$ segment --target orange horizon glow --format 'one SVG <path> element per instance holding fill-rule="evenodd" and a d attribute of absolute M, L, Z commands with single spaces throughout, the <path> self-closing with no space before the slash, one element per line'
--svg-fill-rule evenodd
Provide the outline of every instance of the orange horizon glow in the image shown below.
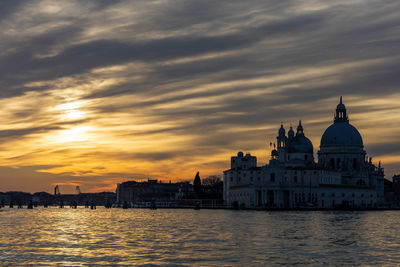
<path fill-rule="evenodd" d="M 78 184 L 83 192 L 114 191 L 117 183 L 129 180 L 156 179 L 166 181 L 193 181 L 198 170 L 202 178 L 220 174 L 230 167 L 230 158 L 239 151 L 248 152 L 257 157 L 258 165 L 267 164 L 270 156 L 270 142 L 274 143 L 282 120 L 287 131 L 301 119 L 306 136 L 312 141 L 316 155 L 323 132 L 332 123 L 334 111 L 341 95 L 348 111 L 350 121 L 361 133 L 366 151 L 376 165 L 381 161 L 388 179 L 400 171 L 400 118 L 398 69 L 400 62 L 397 45 L 400 34 L 391 19 L 398 17 L 400 7 L 360 1 L 346 1 L 302 3 L 286 2 L 276 6 L 266 2 L 252 5 L 245 3 L 216 3 L 211 7 L 206 4 L 163 1 L 147 2 L 120 1 L 103 5 L 87 2 L 38 0 L 13 6 L 4 13 L 0 26 L 0 146 L 0 192 L 12 190 L 52 192 L 54 186 L 59 185 L 62 192 L 72 192 Z"/>

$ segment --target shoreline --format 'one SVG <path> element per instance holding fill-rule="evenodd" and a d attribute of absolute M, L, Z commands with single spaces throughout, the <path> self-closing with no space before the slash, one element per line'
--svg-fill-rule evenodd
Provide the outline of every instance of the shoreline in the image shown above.
<path fill-rule="evenodd" d="M 392 210 L 390 211 L 400 210 L 400 207 L 388 208 L 369 208 L 359 209 L 339 208 L 329 209 L 307 208 L 239 208 L 219 207 L 206 207 L 184 206 L 169 207 L 159 206 L 154 207 L 156 208 L 146 207 L 137 207 L 127 208 L 117 207 L 107 208 L 103 206 L 98 206 L 98 208 L 105 209 L 120 209 L 124 210 L 145 209 L 155 210 L 158 209 L 182 209 L 205 210 L 222 210 L 245 211 L 278 211 L 276 212 L 283 211 L 385 211 Z M 68 210 L 73 208 L 67 206 L 61 207 L 54 205 L 46 207 L 41 206 L 35 207 L 30 210 L 41 209 L 66 209 Z M 14 208 L 4 207 L 0 208 L 0 212 L 7 210 L 24 210 L 29 209 L 26 205 L 21 208 Z M 85 208 L 85 205 L 78 205 L 80 209 L 94 210 L 98 209 Z"/>

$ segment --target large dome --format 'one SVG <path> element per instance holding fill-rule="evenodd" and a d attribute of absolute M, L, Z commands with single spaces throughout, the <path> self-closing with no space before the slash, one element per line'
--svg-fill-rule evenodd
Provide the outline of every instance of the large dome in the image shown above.
<path fill-rule="evenodd" d="M 362 138 L 360 134 L 356 128 L 347 122 L 336 122 L 327 128 L 323 135 L 321 139 L 321 147 L 331 147 L 344 146 L 359 147 L 363 147 L 363 143 Z"/>

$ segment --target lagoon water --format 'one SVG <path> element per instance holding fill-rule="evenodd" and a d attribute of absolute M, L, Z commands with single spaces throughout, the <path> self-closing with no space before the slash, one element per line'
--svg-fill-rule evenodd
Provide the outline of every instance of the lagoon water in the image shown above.
<path fill-rule="evenodd" d="M 400 211 L 295 211 L 287 212 L 173 209 L 132 209 L 128 210 L 99 208 L 95 210 L 81 208 L 75 209 L 50 207 L 31 210 L 2 208 L 0 212 L 0 265 L 67 266 L 89 266 L 98 265 L 130 266 L 134 265 L 151 266 L 247 266 L 284 265 L 333 265 L 337 266 L 350 265 L 400 265 Z"/>

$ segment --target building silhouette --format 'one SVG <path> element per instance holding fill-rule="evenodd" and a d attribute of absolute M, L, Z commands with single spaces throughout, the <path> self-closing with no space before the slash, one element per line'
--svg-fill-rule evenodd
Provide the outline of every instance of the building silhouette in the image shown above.
<path fill-rule="evenodd" d="M 116 194 L 117 198 L 116 202 L 119 204 L 126 202 L 131 204 L 141 202 L 149 202 L 154 201 L 163 202 L 174 201 L 187 198 L 193 194 L 193 186 L 188 182 L 166 183 L 156 180 L 149 179 L 149 180 L 141 182 L 133 181 L 129 181 L 117 184 L 117 190 Z"/>
<path fill-rule="evenodd" d="M 202 186 L 200 176 L 198 171 L 197 173 L 194 180 L 193 185 L 194 191 L 196 195 L 200 195 L 202 192 Z"/>
<path fill-rule="evenodd" d="M 299 121 L 296 132 L 291 127 L 287 134 L 282 124 L 278 131 L 277 146 L 271 153 L 271 158 L 268 164 L 258 167 L 256 157 L 240 152 L 236 156 L 231 158 L 231 169 L 224 171 L 224 200 L 227 205 L 251 208 L 319 208 L 323 209 L 340 208 L 372 208 L 376 207 L 384 202 L 384 171 L 380 163 L 378 167 L 372 163 L 372 159 L 367 157 L 361 136 L 357 129 L 349 123 L 346 107 L 340 97 L 340 102 L 337 106 L 333 124 L 326 129 L 321 139 L 320 148 L 318 152 L 318 162 L 315 162 L 313 144 L 305 135 L 301 121 Z"/>

